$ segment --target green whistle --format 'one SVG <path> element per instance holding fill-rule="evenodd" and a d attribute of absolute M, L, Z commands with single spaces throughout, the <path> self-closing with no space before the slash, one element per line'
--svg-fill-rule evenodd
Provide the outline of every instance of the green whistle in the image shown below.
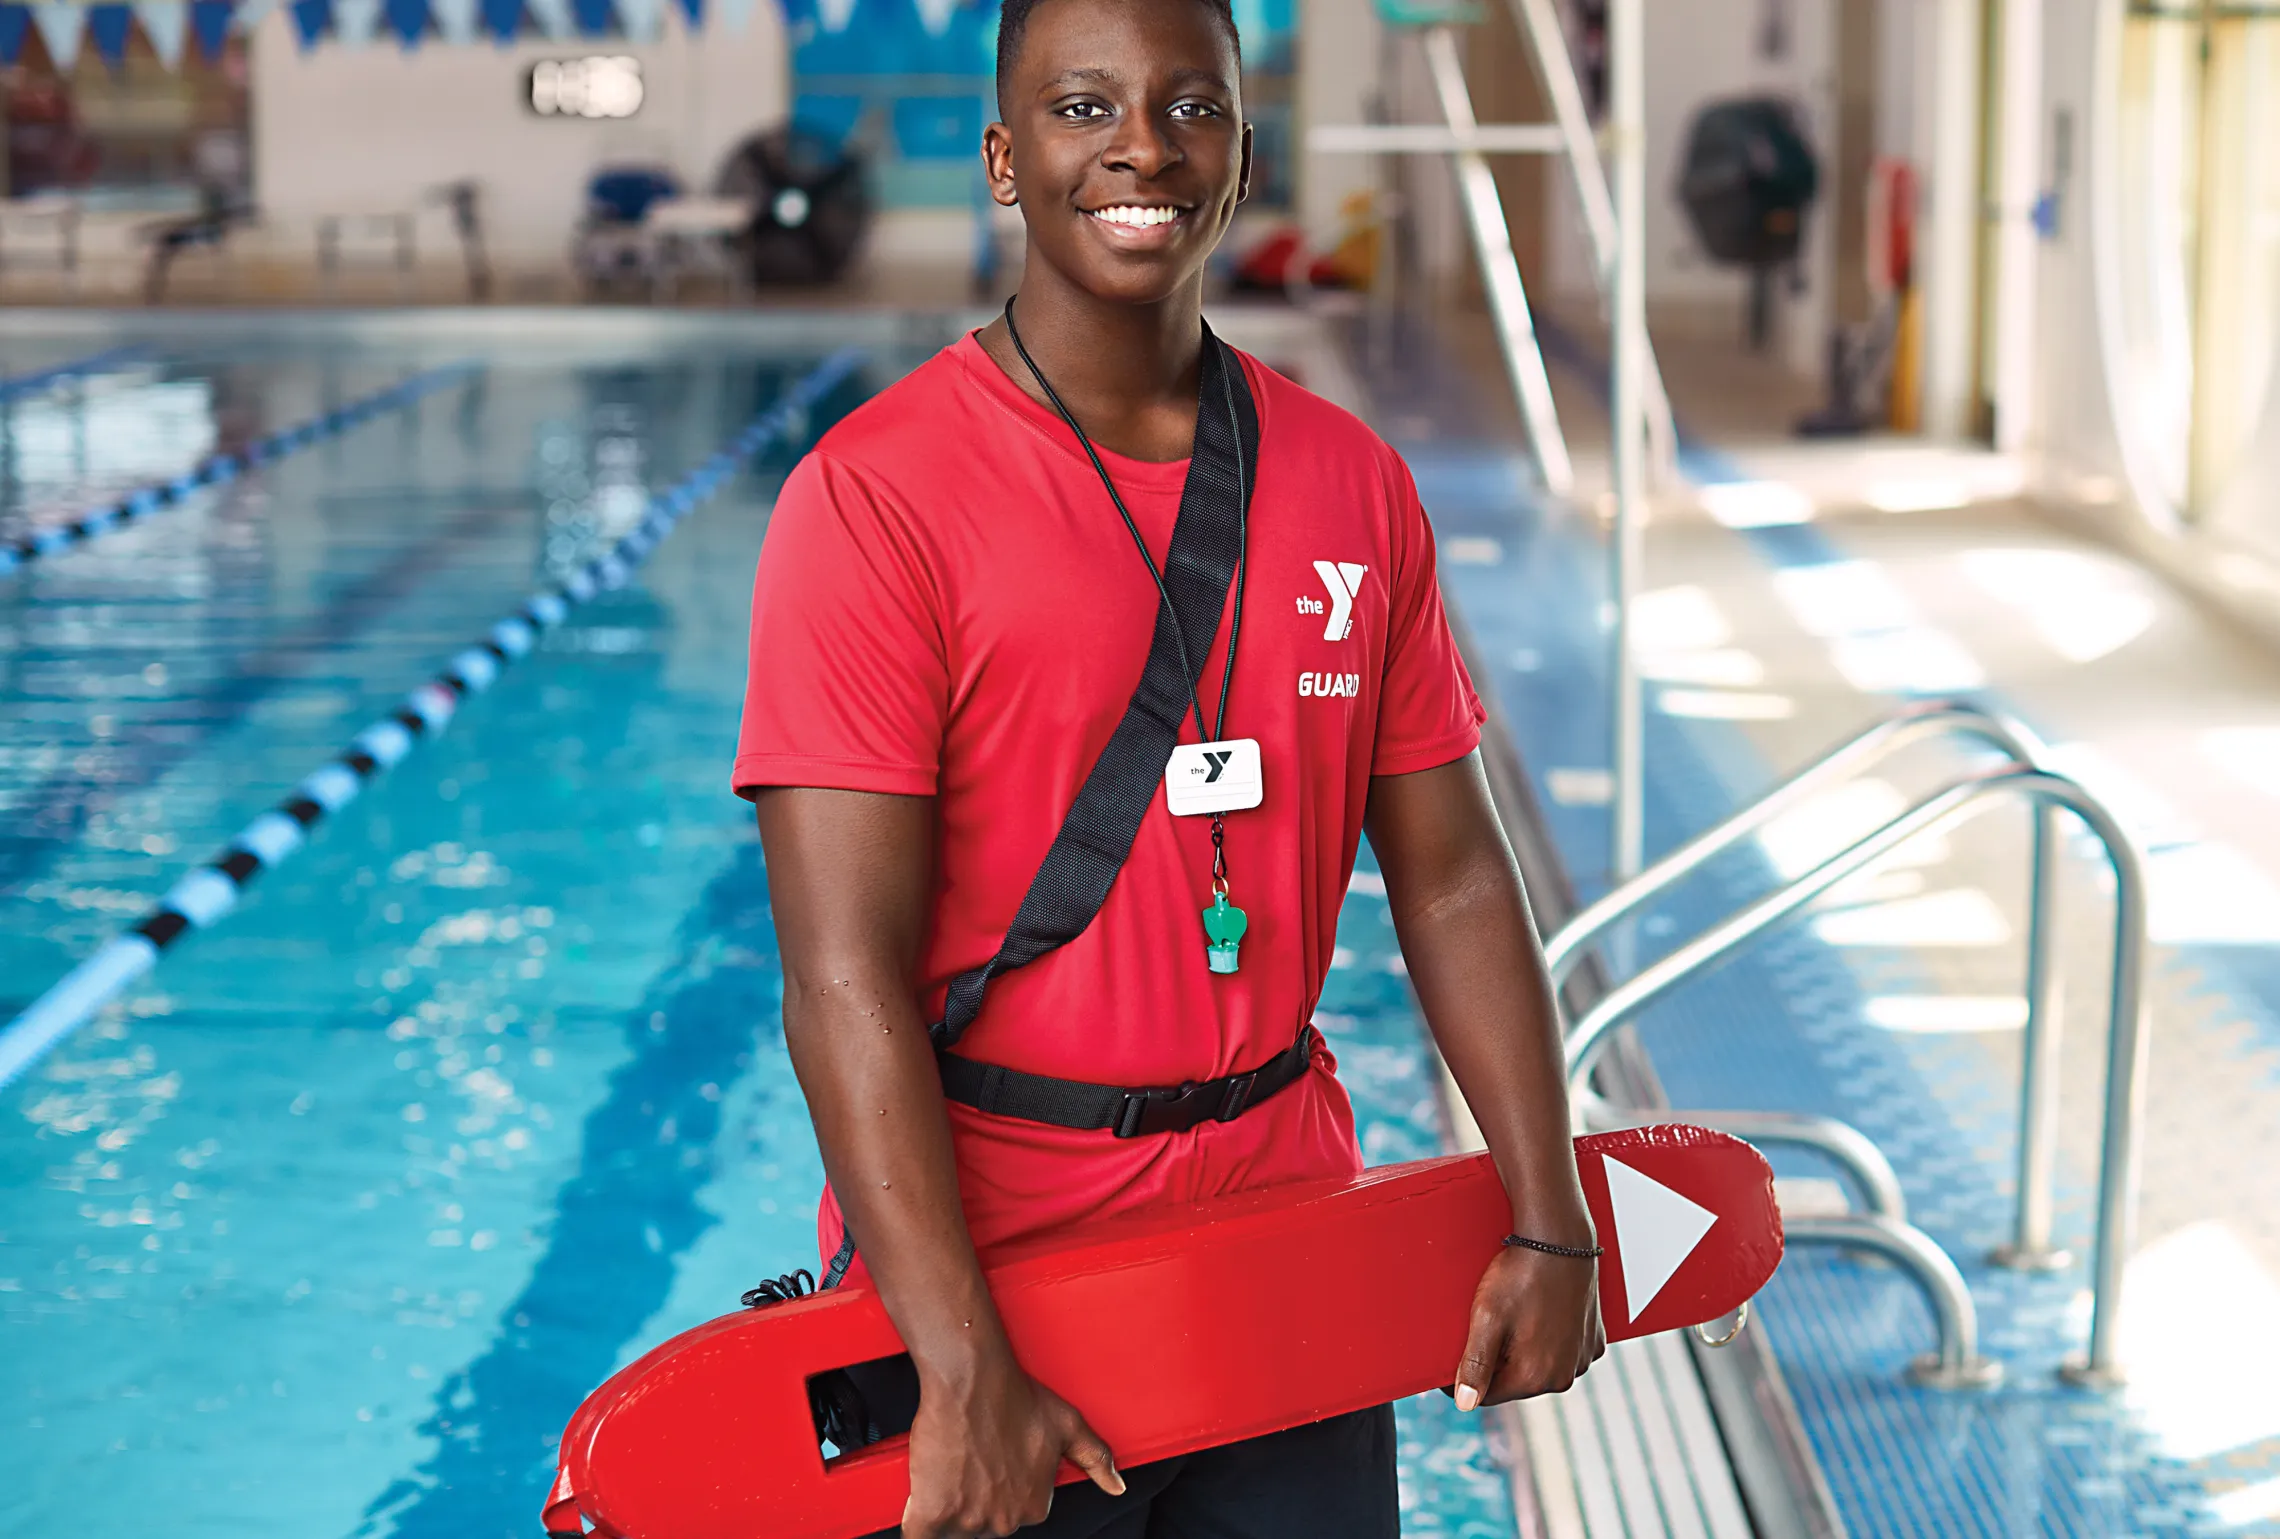
<path fill-rule="evenodd" d="M 1202 918 L 1208 941 L 1208 964 L 1213 974 L 1233 974 L 1239 970 L 1238 947 L 1248 928 L 1248 919 L 1243 910 L 1230 904 L 1225 893 L 1216 895 L 1212 906 L 1203 911 Z"/>

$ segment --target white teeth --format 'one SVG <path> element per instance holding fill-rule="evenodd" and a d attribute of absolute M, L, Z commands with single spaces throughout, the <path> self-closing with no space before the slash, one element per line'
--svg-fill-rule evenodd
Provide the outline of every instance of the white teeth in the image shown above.
<path fill-rule="evenodd" d="M 1176 219 L 1182 211 L 1172 207 L 1113 206 L 1091 212 L 1091 217 L 1107 222 L 1133 227 L 1143 227 L 1167 224 Z"/>

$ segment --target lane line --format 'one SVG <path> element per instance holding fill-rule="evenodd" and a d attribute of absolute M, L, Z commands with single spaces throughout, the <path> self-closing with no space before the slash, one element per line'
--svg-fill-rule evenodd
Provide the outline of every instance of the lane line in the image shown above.
<path fill-rule="evenodd" d="M 408 407 L 425 396 L 478 372 L 476 364 L 464 362 L 417 374 L 385 390 L 251 441 L 240 453 L 214 452 L 177 477 L 143 485 L 66 523 L 35 528 L 0 546 L 0 576 L 76 544 L 81 544 L 177 504 L 198 490 L 223 485 L 250 470 L 332 437 L 338 436 L 374 417 Z"/>
<path fill-rule="evenodd" d="M 230 912 L 254 877 L 299 849 L 318 822 L 355 799 L 364 786 L 405 758 L 421 739 L 441 734 L 464 700 L 487 689 L 510 663 L 527 654 L 541 636 L 598 593 L 619 588 L 675 526 L 772 440 L 804 432 L 809 410 L 854 371 L 862 356 L 852 348 L 835 354 L 791 388 L 777 406 L 757 417 L 731 442 L 670 489 L 651 498 L 647 515 L 610 550 L 573 572 L 559 587 L 535 594 L 477 643 L 458 653 L 437 676 L 413 690 L 398 711 L 367 726 L 340 754 L 304 779 L 277 807 L 253 820 L 218 856 L 181 879 L 148 915 L 57 982 L 0 1031 L 0 1089 L 10 1084 L 155 964 L 163 951 L 188 930 L 210 926 Z"/>
<path fill-rule="evenodd" d="M 0 379 L 0 402 L 38 393 L 66 379 L 96 373 L 145 356 L 148 349 L 132 345 L 112 348 L 88 356 L 17 376 Z"/>

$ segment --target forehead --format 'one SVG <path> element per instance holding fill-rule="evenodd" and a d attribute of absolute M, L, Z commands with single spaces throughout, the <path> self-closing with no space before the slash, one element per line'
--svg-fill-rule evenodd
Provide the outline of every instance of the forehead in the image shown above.
<path fill-rule="evenodd" d="M 1025 89 L 1042 89 L 1067 76 L 1105 81 L 1182 77 L 1182 83 L 1238 85 L 1239 65 L 1232 28 L 1201 0 L 1044 0 L 1029 13 L 1019 38 L 1012 73 Z"/>

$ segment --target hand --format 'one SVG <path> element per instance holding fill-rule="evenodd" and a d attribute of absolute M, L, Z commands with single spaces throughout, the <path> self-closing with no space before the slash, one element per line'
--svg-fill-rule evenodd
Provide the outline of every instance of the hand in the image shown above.
<path fill-rule="evenodd" d="M 1467 1340 L 1453 1392 L 1460 1411 L 1565 1390 L 1604 1353 L 1606 1344 L 1598 1305 L 1597 1261 L 1552 1255 L 1519 1247 L 1504 1247 L 1486 1269 L 1475 1291 Z"/>
<path fill-rule="evenodd" d="M 1050 1509 L 1058 1466 L 1066 1458 L 1112 1496 L 1126 1489 L 1108 1448 L 1072 1406 L 1027 1376 L 1007 1354 L 960 1383 L 922 1383 L 921 1400 L 910 1442 L 911 1493 L 901 1525 L 902 1539 L 1002 1539 L 1022 1526 L 1043 1521 Z"/>

